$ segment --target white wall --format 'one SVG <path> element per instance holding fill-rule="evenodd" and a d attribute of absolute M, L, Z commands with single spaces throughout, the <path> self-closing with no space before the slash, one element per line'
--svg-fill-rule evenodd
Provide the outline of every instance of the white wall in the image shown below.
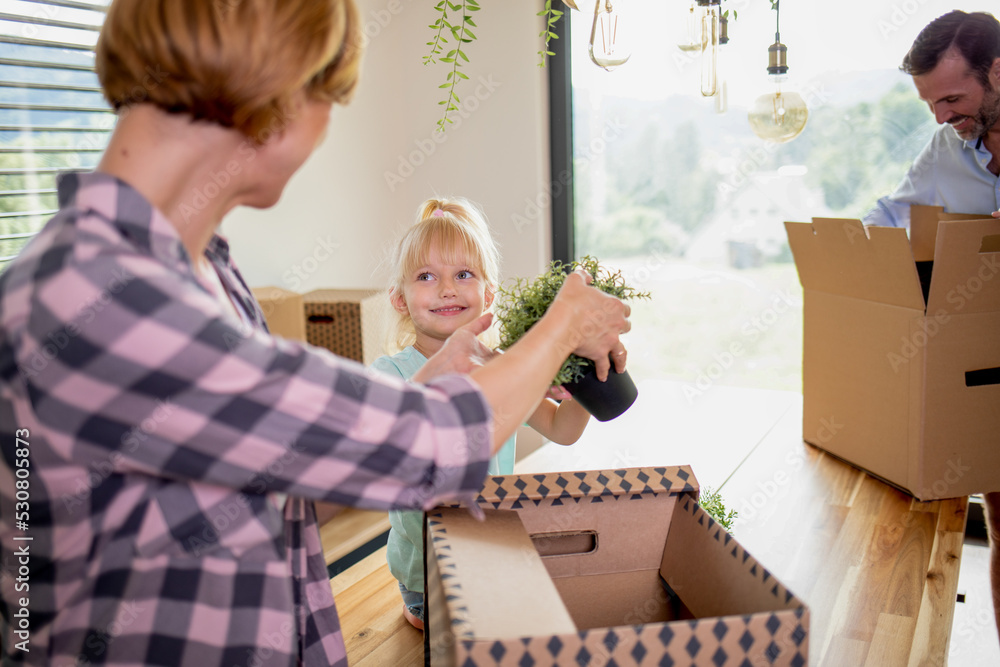
<path fill-rule="evenodd" d="M 542 19 L 536 15 L 542 3 L 531 0 L 488 0 L 475 15 L 477 40 L 466 48 L 471 61 L 463 67 L 470 80 L 462 81 L 457 91 L 466 107 L 442 135 L 434 135 L 446 90 L 438 88 L 448 74 L 447 63 L 423 66 L 436 0 L 358 0 L 369 39 L 358 90 L 350 106 L 334 108 L 328 138 L 289 184 L 280 203 L 268 210 L 238 209 L 226 219 L 222 231 L 231 240 L 234 256 L 251 286 L 274 285 L 302 292 L 318 288 L 382 288 L 385 281 L 374 270 L 400 231 L 412 223 L 417 205 L 430 195 L 466 195 L 483 206 L 504 254 L 504 277 L 535 275 L 550 257 L 550 207 L 534 205 L 547 202 L 548 150 L 546 70 L 537 66 Z"/>

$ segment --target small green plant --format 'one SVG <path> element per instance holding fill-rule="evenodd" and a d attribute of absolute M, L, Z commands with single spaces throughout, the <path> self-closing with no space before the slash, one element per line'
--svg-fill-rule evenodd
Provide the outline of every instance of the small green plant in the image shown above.
<path fill-rule="evenodd" d="M 719 492 L 714 490 L 709 487 L 705 487 L 700 494 L 699 505 L 728 532 L 732 533 L 733 524 L 738 515 L 736 510 L 727 510 Z"/>
<path fill-rule="evenodd" d="M 518 278 L 511 287 L 500 286 L 498 294 L 499 298 L 495 316 L 499 323 L 500 350 L 507 349 L 523 336 L 545 313 L 563 284 L 568 274 L 581 266 L 593 279 L 592 285 L 602 291 L 624 300 L 649 297 L 649 292 L 640 292 L 627 284 L 619 271 L 611 271 L 601 266 L 596 258 L 588 256 L 566 264 L 556 260 L 551 263 L 548 270 L 531 281 Z M 582 378 L 594 364 L 591 360 L 571 354 L 564 363 L 553 381 L 553 385 L 570 384 Z"/>

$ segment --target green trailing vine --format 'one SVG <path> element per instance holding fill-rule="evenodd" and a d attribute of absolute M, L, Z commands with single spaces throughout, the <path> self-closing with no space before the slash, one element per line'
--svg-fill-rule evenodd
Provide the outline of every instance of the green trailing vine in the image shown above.
<path fill-rule="evenodd" d="M 587 256 L 581 259 L 565 264 L 558 260 L 551 263 L 547 271 L 530 281 L 518 278 L 512 285 L 499 287 L 495 316 L 499 325 L 500 349 L 505 350 L 515 343 L 544 315 L 570 272 L 581 266 L 593 278 L 592 285 L 602 291 L 624 300 L 650 297 L 649 292 L 640 292 L 627 284 L 619 271 L 611 271 L 601 266 L 596 258 Z M 563 364 L 553 381 L 554 385 L 571 383 L 581 379 L 594 364 L 591 360 L 571 354 Z"/>
<path fill-rule="evenodd" d="M 700 494 L 699 505 L 728 532 L 732 533 L 733 524 L 738 515 L 736 510 L 727 510 L 720 493 L 714 490 L 709 487 L 705 487 Z"/>
<path fill-rule="evenodd" d="M 553 8 L 552 5 L 552 0 L 546 0 L 544 7 L 545 8 L 536 15 L 545 17 L 546 22 L 545 27 L 539 35 L 544 41 L 542 50 L 537 52 L 540 58 L 538 65 L 540 67 L 544 67 L 546 63 L 546 58 L 556 54 L 548 49 L 551 39 L 559 39 L 559 37 L 553 30 L 555 23 L 563 16 L 564 12 Z"/>
<path fill-rule="evenodd" d="M 470 78 L 459 68 L 470 60 L 462 48 L 477 39 L 471 28 L 478 28 L 470 13 L 481 10 L 477 0 L 462 0 L 458 3 L 447 0 L 441 0 L 434 6 L 439 15 L 429 27 L 434 31 L 434 38 L 426 44 L 431 47 L 430 53 L 424 57 L 424 64 L 428 65 L 439 61 L 453 66 L 446 76 L 446 81 L 438 87 L 447 90 L 447 97 L 438 103 L 445 107 L 441 118 L 437 124 L 438 131 L 444 131 L 446 125 L 453 122 L 449 117 L 449 112 L 458 110 L 457 106 L 461 101 L 455 90 L 458 80 Z M 455 48 L 448 51 L 442 56 L 446 44 L 450 44 L 446 33 L 450 34 L 455 43 Z M 461 18 L 456 22 L 451 18 L 461 11 Z"/>

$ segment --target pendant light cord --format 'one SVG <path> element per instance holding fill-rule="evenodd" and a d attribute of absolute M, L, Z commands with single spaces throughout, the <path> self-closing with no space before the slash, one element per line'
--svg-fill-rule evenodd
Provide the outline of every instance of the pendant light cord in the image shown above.
<path fill-rule="evenodd" d="M 776 31 L 775 42 L 780 42 L 780 0 L 775 0 L 776 22 Z"/>

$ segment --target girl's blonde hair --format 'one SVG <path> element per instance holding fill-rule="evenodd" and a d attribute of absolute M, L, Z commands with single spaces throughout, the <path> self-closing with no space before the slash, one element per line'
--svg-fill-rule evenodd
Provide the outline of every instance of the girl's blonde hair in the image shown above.
<path fill-rule="evenodd" d="M 402 293 L 404 285 L 420 267 L 426 264 L 431 247 L 436 248 L 446 262 L 456 264 L 467 262 L 477 271 L 485 284 L 487 295 L 495 295 L 500 282 L 500 255 L 498 246 L 491 234 L 484 214 L 478 206 L 467 199 L 458 197 L 444 199 L 432 198 L 425 201 L 417 209 L 416 223 L 407 230 L 397 245 L 391 259 L 390 281 L 388 286 L 389 296 Z M 393 310 L 396 316 L 395 327 L 389 327 L 388 354 L 398 352 L 415 341 L 415 332 L 410 315 Z"/>
<path fill-rule="evenodd" d="M 293 97 L 302 90 L 311 100 L 346 104 L 357 83 L 362 46 L 361 26 L 355 0 L 116 0 L 110 5 L 96 47 L 95 68 L 107 101 L 120 113 L 143 101 L 170 112 L 190 114 L 193 118 L 235 128 L 258 143 L 281 131 L 291 118 Z"/>

